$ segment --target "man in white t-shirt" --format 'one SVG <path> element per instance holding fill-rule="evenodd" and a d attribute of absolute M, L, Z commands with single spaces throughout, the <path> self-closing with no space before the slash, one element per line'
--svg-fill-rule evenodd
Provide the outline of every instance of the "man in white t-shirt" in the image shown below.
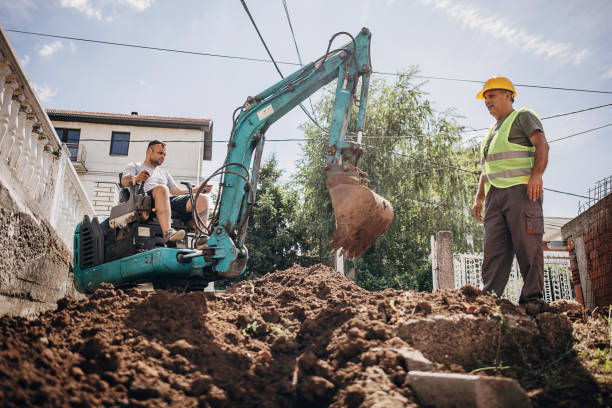
<path fill-rule="evenodd" d="M 191 220 L 193 208 L 189 197 L 188 190 L 179 188 L 167 170 L 160 167 L 164 162 L 166 154 L 165 143 L 158 140 L 153 140 L 147 146 L 145 162 L 131 163 L 123 170 L 121 185 L 126 187 L 133 183 L 144 182 L 144 191 L 152 197 L 156 215 L 163 232 L 164 243 L 171 241 L 181 241 L 185 235 L 185 230 L 175 230 L 171 225 L 171 214 L 185 221 Z M 212 186 L 207 185 L 204 194 L 200 194 L 196 203 L 198 214 L 202 220 L 206 224 L 208 217 L 209 201 L 208 194 Z"/>

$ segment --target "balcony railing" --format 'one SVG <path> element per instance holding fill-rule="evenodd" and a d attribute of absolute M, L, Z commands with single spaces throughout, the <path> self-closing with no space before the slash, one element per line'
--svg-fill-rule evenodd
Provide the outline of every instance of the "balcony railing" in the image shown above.
<path fill-rule="evenodd" d="M 21 67 L 3 29 L 0 26 L 0 180 L 5 186 L 9 186 L 14 199 L 26 206 L 37 218 L 47 220 L 69 248 L 72 248 L 73 234 L 76 223 L 86 214 L 95 214 L 95 210 L 87 196 L 71 161 L 69 149 L 61 143 L 48 116 L 39 101 Z M 79 157 L 77 148 L 77 161 Z"/>
<path fill-rule="evenodd" d="M 84 174 L 87 172 L 86 163 L 87 153 L 86 149 L 84 145 L 79 143 L 64 143 L 68 150 L 70 155 L 70 159 L 74 167 L 78 174 Z"/>

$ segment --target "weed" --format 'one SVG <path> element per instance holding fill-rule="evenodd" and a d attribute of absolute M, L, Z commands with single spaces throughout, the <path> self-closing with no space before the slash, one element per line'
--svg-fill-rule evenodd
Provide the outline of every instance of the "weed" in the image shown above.
<path fill-rule="evenodd" d="M 258 321 L 254 320 L 242 330 L 242 334 L 245 336 L 248 336 L 256 334 L 258 326 L 257 322 Z"/>

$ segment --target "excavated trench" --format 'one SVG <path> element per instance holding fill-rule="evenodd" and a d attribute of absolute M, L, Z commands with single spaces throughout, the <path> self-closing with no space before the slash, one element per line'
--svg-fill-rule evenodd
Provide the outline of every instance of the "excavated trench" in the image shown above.
<path fill-rule="evenodd" d="M 420 406 L 406 379 L 408 370 L 424 369 L 445 373 L 467 373 L 476 369 L 478 374 L 516 378 L 528 393 L 534 406 L 597 406 L 608 393 L 583 367 L 573 347 L 575 323 L 585 317 L 576 303 L 559 302 L 542 309 L 527 310 L 482 294 L 470 285 L 459 290 L 425 293 L 391 290 L 373 293 L 364 290 L 326 266 L 319 265 L 309 268 L 295 267 L 231 286 L 226 293 L 197 292 L 178 294 L 161 291 L 152 293 L 133 289 L 123 291 L 106 286 L 85 300 L 60 299 L 57 310 L 45 313 L 35 320 L 7 317 L 0 319 L 0 406 L 72 406 L 289 407 L 330 406 L 335 407 Z M 601 340 L 606 327 L 592 326 L 593 338 Z M 431 362 L 408 357 L 419 353 Z"/>

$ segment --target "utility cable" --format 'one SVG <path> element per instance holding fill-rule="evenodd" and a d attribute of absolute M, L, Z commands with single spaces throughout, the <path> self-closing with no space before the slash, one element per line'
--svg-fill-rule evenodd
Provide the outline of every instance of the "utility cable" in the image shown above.
<path fill-rule="evenodd" d="M 90 39 L 52 34 L 42 33 L 13 29 L 5 29 L 5 31 L 29 35 L 63 39 L 85 42 L 126 47 L 136 48 L 157 51 L 194 55 L 240 60 L 259 62 L 272 62 L 271 60 L 212 53 L 150 46 Z M 527 84 L 514 84 L 514 86 L 567 91 L 606 94 L 612 94 L 612 91 L 594 90 L 575 88 L 544 86 Z M 483 84 L 482 80 L 475 80 L 452 78 L 432 76 L 412 75 L 412 77 L 426 79 L 453 81 L 475 83 Z M 393 73 L 378 71 L 373 71 L 372 74 L 400 76 L 400 73 Z M 299 66 L 300 64 L 295 62 L 281 61 L 276 61 L 277 64 Z"/>
<path fill-rule="evenodd" d="M 610 104 L 606 104 L 592 107 L 583 109 L 581 110 L 554 115 L 546 117 L 542 117 L 541 120 L 545 120 L 555 118 L 561 117 L 584 112 L 602 108 L 612 106 L 612 103 L 608 103 Z M 489 129 L 489 127 L 484 128 L 464 130 L 463 129 L 462 133 L 480 131 Z"/>
<path fill-rule="evenodd" d="M 246 4 L 244 0 L 241 0 L 241 2 L 259 37 L 274 66 L 281 77 L 282 78 L 284 79 L 284 76 L 280 70 L 269 49 L 258 28 Z"/>
<path fill-rule="evenodd" d="M 23 34 L 70 40 L 93 43 L 100 44 L 117 46 L 150 50 L 155 51 L 169 52 L 173 53 L 195 55 L 230 59 L 243 60 L 257 62 L 272 62 L 266 59 L 236 56 L 204 52 L 156 47 L 143 45 L 124 43 L 97 40 L 75 37 L 66 36 L 33 32 L 11 29 L 5 29 L 5 31 Z M 277 63 L 297 66 L 297 63 L 280 61 Z"/>
<path fill-rule="evenodd" d="M 560 90 L 564 91 L 583 92 L 591 93 L 612 94 L 612 91 L 591 90 L 585 89 L 574 88 L 560 87 L 544 86 L 528 84 L 522 84 L 514 83 L 514 87 L 523 87 L 543 89 Z M 477 80 L 465 79 L 431 76 L 415 75 L 411 75 L 411 77 L 425 79 L 429 79 L 451 81 L 473 83 L 483 84 L 483 80 Z M 380 75 L 399 76 L 404 74 L 398 73 L 394 73 L 378 71 L 374 71 L 372 72 Z"/>
<path fill-rule="evenodd" d="M 283 74 L 279 68 L 268 47 L 259 30 L 244 0 L 241 0 L 241 2 L 252 23 L 252 24 L 256 31 L 263 45 L 275 67 L 281 78 L 283 79 L 285 78 Z M 318 127 L 325 132 L 328 131 L 322 127 L 310 114 L 301 103 L 299 105 L 304 112 L 311 121 Z"/>
<path fill-rule="evenodd" d="M 286 0 L 282 0 L 284 8 L 288 23 L 291 33 L 295 47 L 300 67 L 303 67 L 303 63 L 297 42 L 289 13 Z M 311 98 L 309 97 L 310 110 L 313 116 L 314 116 L 314 109 Z"/>
<path fill-rule="evenodd" d="M 548 141 L 549 144 L 552 143 L 563 140 L 580 135 L 594 131 L 600 129 L 610 126 L 612 126 L 612 123 L 608 123 L 608 124 L 598 127 L 586 130 L 586 131 L 579 132 L 577 133 L 571 134 L 567 136 L 555 139 Z"/>
<path fill-rule="evenodd" d="M 416 158 L 412 156 L 380 148 L 373 146 L 364 145 L 364 146 L 396 155 L 397 155 L 414 159 L 418 161 L 426 162 L 438 166 L 438 168 L 444 168 L 457 170 L 463 172 L 470 173 L 478 176 L 481 172 L 460 168 L 455 166 L 444 164 L 430 160 Z M 588 197 L 572 193 L 566 192 L 544 187 L 543 189 L 549 191 L 561 194 L 582 198 L 588 199 Z"/>

